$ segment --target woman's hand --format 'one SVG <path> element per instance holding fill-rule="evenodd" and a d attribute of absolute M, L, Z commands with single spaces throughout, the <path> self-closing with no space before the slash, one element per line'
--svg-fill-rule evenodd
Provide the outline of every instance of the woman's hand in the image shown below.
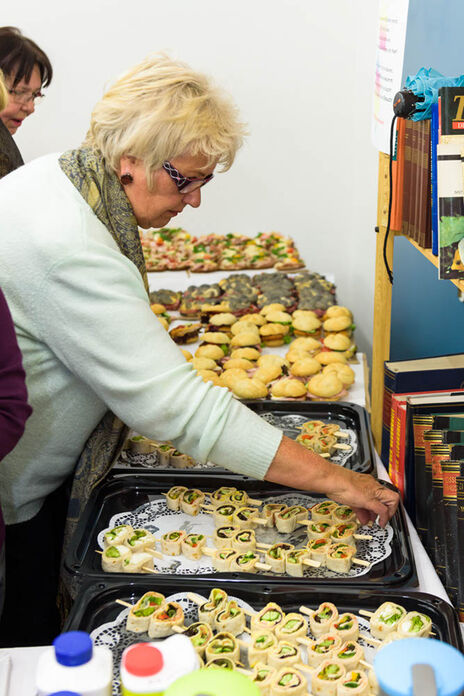
<path fill-rule="evenodd" d="M 277 452 L 266 474 L 266 480 L 294 488 L 323 494 L 341 504 L 346 504 L 353 508 L 362 524 L 379 517 L 379 523 L 383 528 L 396 511 L 399 503 L 399 494 L 380 484 L 370 475 L 357 473 L 339 466 L 306 449 L 298 443 L 284 436 Z"/>

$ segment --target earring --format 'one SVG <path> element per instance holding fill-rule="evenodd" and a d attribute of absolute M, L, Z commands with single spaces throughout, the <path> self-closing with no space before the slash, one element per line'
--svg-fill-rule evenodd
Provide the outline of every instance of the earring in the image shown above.
<path fill-rule="evenodd" d="M 120 180 L 123 186 L 131 184 L 133 182 L 133 178 L 131 174 L 129 173 L 125 173 L 121 175 Z"/>

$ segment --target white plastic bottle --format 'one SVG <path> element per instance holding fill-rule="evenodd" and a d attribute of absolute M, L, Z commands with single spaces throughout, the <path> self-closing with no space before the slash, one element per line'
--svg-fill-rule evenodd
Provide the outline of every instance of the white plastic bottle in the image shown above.
<path fill-rule="evenodd" d="M 53 646 L 46 650 L 39 658 L 36 675 L 36 687 L 38 696 L 48 696 L 61 691 L 70 691 L 83 696 L 111 696 L 112 686 L 112 655 L 110 650 L 103 646 L 94 646 L 90 637 L 87 633 L 80 631 L 74 631 L 62 634 L 55 639 Z"/>

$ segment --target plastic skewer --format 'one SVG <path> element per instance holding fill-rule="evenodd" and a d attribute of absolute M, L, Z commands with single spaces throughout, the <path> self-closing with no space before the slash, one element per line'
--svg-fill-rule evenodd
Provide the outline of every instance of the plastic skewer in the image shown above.
<path fill-rule="evenodd" d="M 353 534 L 353 538 L 357 540 L 372 540 L 372 535 L 366 534 L 355 534 L 357 533 Z"/>
<path fill-rule="evenodd" d="M 252 522 L 263 526 L 267 526 L 268 522 L 268 521 L 262 518 L 252 518 Z"/>
<path fill-rule="evenodd" d="M 374 670 L 372 669 L 374 669 L 373 665 L 372 665 L 364 660 L 361 659 L 359 662 L 361 665 L 368 669 Z"/>
<path fill-rule="evenodd" d="M 352 558 L 351 560 L 353 564 L 362 565 L 360 566 L 370 567 L 371 565 L 371 563 L 365 560 L 356 558 Z"/>
<path fill-rule="evenodd" d="M 360 609 L 358 612 L 359 615 L 371 618 L 374 614 L 374 612 L 371 612 L 366 610 Z"/>
<path fill-rule="evenodd" d="M 147 566 L 143 566 L 142 569 L 143 570 L 146 572 L 154 574 L 158 574 L 158 571 L 153 568 L 151 568 Z"/>
<path fill-rule="evenodd" d="M 164 558 L 163 554 L 153 549 L 149 548 L 146 548 L 142 550 L 144 551 L 151 554 L 154 558 L 156 558 L 160 560 L 163 560 Z"/>
<path fill-rule="evenodd" d="M 116 599 L 115 602 L 127 608 L 132 608 L 133 605 L 125 601 L 120 599 Z"/>
<path fill-rule="evenodd" d="M 308 526 L 312 523 L 312 520 L 297 520 L 297 524 L 301 525 Z"/>
<path fill-rule="evenodd" d="M 310 610 L 310 609 L 303 605 L 304 606 L 300 606 L 299 611 L 299 612 L 308 616 L 312 616 L 314 614 L 314 610 Z"/>
<path fill-rule="evenodd" d="M 312 643 L 311 639 L 310 639 L 306 637 L 300 637 L 296 639 L 299 644 L 303 645 L 308 646 Z"/>
<path fill-rule="evenodd" d="M 260 542 L 256 542 L 256 547 L 260 547 L 264 549 L 268 549 L 271 548 L 272 545 L 270 544 Z"/>
<path fill-rule="evenodd" d="M 261 506 L 263 503 L 263 501 L 257 499 L 249 498 L 248 497 L 247 504 L 254 506 Z"/>
<path fill-rule="evenodd" d="M 297 669 L 304 671 L 308 671 L 312 673 L 314 672 L 316 668 L 310 667 L 309 665 L 302 663 L 297 663 L 293 666 Z"/>
<path fill-rule="evenodd" d="M 203 547 L 201 550 L 204 555 L 212 557 L 216 555 L 217 551 L 220 551 L 220 549 L 215 549 L 208 547 Z"/>
<path fill-rule="evenodd" d="M 368 643 L 369 643 L 377 647 L 381 645 L 382 645 L 382 641 L 373 638 L 364 634 L 359 633 L 359 636 Z"/>
<path fill-rule="evenodd" d="M 318 568 L 321 566 L 321 562 L 310 559 L 303 559 L 302 563 L 305 565 L 312 567 Z"/>
<path fill-rule="evenodd" d="M 256 565 L 254 566 L 260 570 L 267 571 L 271 570 L 271 565 L 258 562 L 258 563 L 254 564 Z"/>
<path fill-rule="evenodd" d="M 332 448 L 345 451 L 352 450 L 352 447 L 349 445 L 345 443 L 339 443 L 332 446 L 334 447 Z"/>

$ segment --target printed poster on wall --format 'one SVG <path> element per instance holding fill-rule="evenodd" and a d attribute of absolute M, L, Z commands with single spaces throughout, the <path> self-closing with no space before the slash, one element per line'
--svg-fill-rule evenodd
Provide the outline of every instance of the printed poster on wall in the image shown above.
<path fill-rule="evenodd" d="M 372 135 L 373 144 L 379 151 L 389 154 L 390 146 L 390 129 L 393 116 L 393 97 L 402 87 L 401 81 L 402 77 L 409 0 L 379 0 L 379 9 L 376 60 L 374 86 L 373 104 Z"/>

